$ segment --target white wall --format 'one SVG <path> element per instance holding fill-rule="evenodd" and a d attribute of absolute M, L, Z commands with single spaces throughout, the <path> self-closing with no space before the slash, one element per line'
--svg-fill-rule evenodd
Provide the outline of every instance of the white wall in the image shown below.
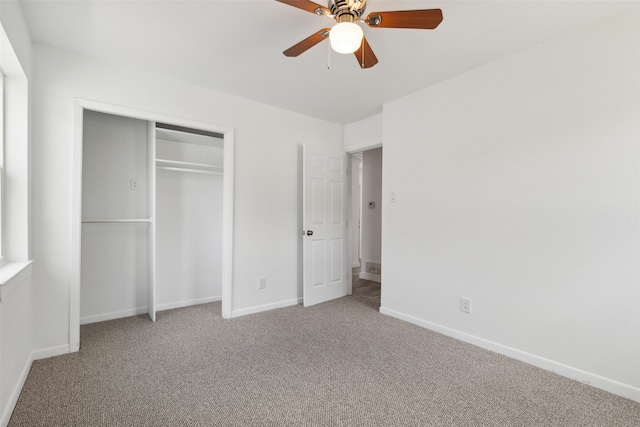
<path fill-rule="evenodd" d="M 361 249 L 362 269 L 359 277 L 371 280 L 380 281 L 379 274 L 365 271 L 366 266 L 366 262 L 375 263 L 381 263 L 381 231 L 382 209 L 382 148 L 378 148 L 369 150 L 363 152 L 362 171 L 362 218 L 361 231 L 362 235 L 361 239 L 362 245 Z M 375 205 L 372 209 L 370 206 L 371 202 Z"/>
<path fill-rule="evenodd" d="M 33 174 L 34 275 L 36 347 L 42 355 L 64 352 L 69 343 L 69 298 L 71 227 L 71 185 L 74 97 L 81 98 L 235 128 L 235 176 L 233 298 L 233 311 L 283 302 L 296 302 L 301 295 L 298 280 L 298 240 L 302 226 L 299 222 L 299 208 L 298 145 L 303 142 L 334 147 L 342 147 L 342 127 L 337 125 L 197 87 L 156 77 L 150 74 L 108 65 L 50 48 L 34 45 Z M 267 290 L 257 290 L 258 276 L 267 276 Z"/>
<path fill-rule="evenodd" d="M 382 311 L 591 383 L 595 385 L 640 401 L 640 268 L 640 24 L 637 14 L 618 18 L 548 42 L 398 100 L 384 106 L 383 269 Z M 471 315 L 459 311 L 459 297 L 471 298 Z M 396 191 L 397 203 L 389 203 L 389 192 Z"/>
<path fill-rule="evenodd" d="M 351 153 L 358 152 L 382 146 L 383 142 L 383 114 L 377 114 L 347 125 L 344 128 L 344 148 L 346 152 Z"/>
<path fill-rule="evenodd" d="M 32 323 L 31 319 L 32 313 L 32 287 L 31 266 L 28 266 L 8 284 L 3 285 L 0 291 L 0 403 L 0 425 L 6 426 L 17 401 L 22 388 L 32 364 Z"/>

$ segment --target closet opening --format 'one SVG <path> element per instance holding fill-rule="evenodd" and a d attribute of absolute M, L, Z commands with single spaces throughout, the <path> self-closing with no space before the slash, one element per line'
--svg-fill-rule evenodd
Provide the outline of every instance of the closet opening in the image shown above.
<path fill-rule="evenodd" d="M 221 301 L 222 318 L 231 318 L 233 185 L 233 130 L 205 123 L 77 99 L 73 167 L 72 270 L 70 304 L 70 352 L 77 351 L 80 345 L 80 325 L 146 313 L 154 322 L 158 311 L 211 302 Z"/>
<path fill-rule="evenodd" d="M 155 230 L 156 270 L 156 307 L 157 311 L 222 300 L 222 222 L 224 141 L 220 134 L 156 123 Z"/>

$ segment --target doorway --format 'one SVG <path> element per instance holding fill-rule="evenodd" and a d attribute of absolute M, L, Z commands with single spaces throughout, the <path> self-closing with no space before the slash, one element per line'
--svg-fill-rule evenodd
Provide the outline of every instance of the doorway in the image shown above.
<path fill-rule="evenodd" d="M 351 243 L 352 275 L 352 295 L 363 298 L 377 308 L 380 308 L 381 294 L 381 273 L 382 259 L 381 255 L 382 193 L 382 146 L 351 154 L 351 214 L 350 223 L 354 225 L 351 229 L 350 239 Z"/>
<path fill-rule="evenodd" d="M 222 253 L 221 280 L 222 318 L 231 318 L 233 221 L 233 156 L 234 136 L 233 129 L 219 126 L 209 123 L 169 116 L 91 101 L 77 99 L 74 112 L 73 158 L 72 169 L 72 219 L 71 230 L 72 236 L 69 317 L 69 352 L 79 351 L 80 343 L 80 305 L 82 229 L 83 203 L 82 199 L 83 157 L 83 127 L 85 110 L 145 121 L 152 127 L 158 122 L 181 127 L 216 133 L 221 136 L 223 150 L 222 195 L 222 224 L 221 241 Z M 128 182 L 132 189 L 138 183 Z M 151 158 L 155 169 L 155 154 Z M 150 219 L 150 227 L 154 227 L 154 220 Z"/>

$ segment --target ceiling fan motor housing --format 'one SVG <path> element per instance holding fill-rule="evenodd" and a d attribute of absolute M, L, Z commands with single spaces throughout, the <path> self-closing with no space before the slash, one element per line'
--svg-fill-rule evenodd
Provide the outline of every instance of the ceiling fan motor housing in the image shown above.
<path fill-rule="evenodd" d="M 366 0 L 329 0 L 328 7 L 338 23 L 345 22 L 355 22 L 364 13 Z"/>

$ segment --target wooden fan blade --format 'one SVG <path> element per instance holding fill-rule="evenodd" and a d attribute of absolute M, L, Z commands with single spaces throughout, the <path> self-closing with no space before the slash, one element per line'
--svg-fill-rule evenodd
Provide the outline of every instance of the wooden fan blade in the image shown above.
<path fill-rule="evenodd" d="M 300 9 L 316 14 L 322 14 L 331 15 L 331 11 L 328 8 L 307 0 L 275 0 L 277 1 Z M 322 13 L 317 12 L 320 9 Z"/>
<path fill-rule="evenodd" d="M 359 64 L 363 69 L 372 67 L 378 63 L 378 60 L 366 39 L 363 37 L 362 43 L 359 49 L 354 52 Z"/>
<path fill-rule="evenodd" d="M 291 47 L 283 52 L 285 56 L 290 57 L 296 57 L 317 44 L 328 38 L 330 28 L 325 28 L 303 40 L 295 45 Z"/>
<path fill-rule="evenodd" d="M 402 11 L 374 12 L 368 15 L 365 21 L 372 28 L 378 27 L 383 28 L 400 28 L 423 29 L 434 29 L 442 22 L 443 18 L 441 9 L 429 9 L 427 10 L 410 10 Z"/>

